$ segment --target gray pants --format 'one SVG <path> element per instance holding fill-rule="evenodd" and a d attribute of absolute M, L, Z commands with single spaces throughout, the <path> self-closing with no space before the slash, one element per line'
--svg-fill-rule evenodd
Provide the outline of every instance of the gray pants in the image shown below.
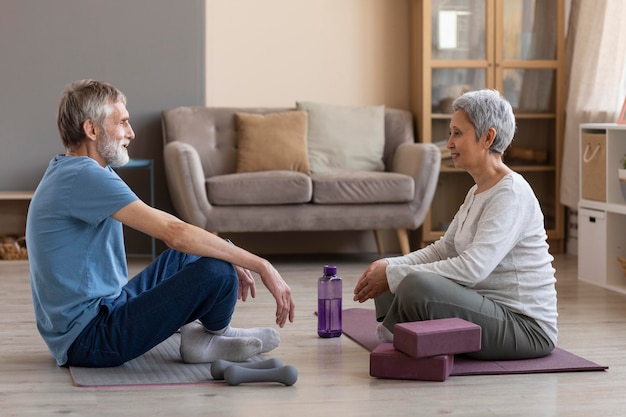
<path fill-rule="evenodd" d="M 388 292 L 375 299 L 376 317 L 388 329 L 393 332 L 393 327 L 397 323 L 457 317 L 481 326 L 482 330 L 481 351 L 466 354 L 471 358 L 487 360 L 506 360 L 536 358 L 549 354 L 555 347 L 535 320 L 521 314 L 516 313 L 469 288 L 460 285 L 448 279 L 432 273 L 410 273 L 400 284 L 395 294 Z"/>

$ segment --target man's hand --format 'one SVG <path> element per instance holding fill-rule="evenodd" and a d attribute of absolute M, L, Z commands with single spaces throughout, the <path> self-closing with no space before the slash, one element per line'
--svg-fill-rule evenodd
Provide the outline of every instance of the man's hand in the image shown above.
<path fill-rule="evenodd" d="M 255 282 L 254 278 L 249 270 L 236 265 L 235 264 L 235 269 L 237 273 L 239 281 L 238 292 L 238 299 L 240 299 L 244 302 L 246 301 L 249 293 L 254 299 L 256 296 L 256 289 Z"/>
<path fill-rule="evenodd" d="M 276 310 L 276 323 L 282 328 L 288 319 L 292 323 L 294 319 L 295 302 L 293 301 L 290 288 L 274 267 L 267 261 L 264 269 L 259 272 L 262 281 L 265 286 L 275 298 L 277 307 Z"/>
<path fill-rule="evenodd" d="M 380 259 L 369 265 L 369 266 L 359 279 L 355 287 L 353 300 L 362 303 L 370 299 L 378 296 L 389 290 L 389 287 L 386 274 L 386 267 L 388 266 L 388 262 L 384 259 Z"/>

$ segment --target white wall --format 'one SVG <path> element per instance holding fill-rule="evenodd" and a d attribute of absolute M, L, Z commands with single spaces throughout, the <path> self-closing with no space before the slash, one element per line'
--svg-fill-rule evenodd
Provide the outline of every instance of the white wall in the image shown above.
<path fill-rule="evenodd" d="M 206 104 L 212 106 L 292 106 L 298 99 L 350 105 L 383 104 L 390 107 L 409 108 L 409 65 L 410 61 L 409 0 L 206 0 Z"/>

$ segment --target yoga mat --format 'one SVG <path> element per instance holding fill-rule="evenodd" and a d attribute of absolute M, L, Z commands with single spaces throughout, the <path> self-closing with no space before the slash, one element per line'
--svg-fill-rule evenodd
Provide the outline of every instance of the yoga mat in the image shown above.
<path fill-rule="evenodd" d="M 472 375 L 484 375 L 530 373 L 570 372 L 575 371 L 599 371 L 608 369 L 608 366 L 602 366 L 557 347 L 550 355 L 541 358 L 521 360 L 499 361 L 486 361 L 470 359 L 459 355 L 455 355 L 453 371 L 451 375 L 455 376 Z M 371 352 L 380 342 L 377 337 L 376 332 L 377 324 L 374 309 L 354 308 L 343 310 L 342 315 L 342 330 L 345 335 Z"/>
<path fill-rule="evenodd" d="M 119 367 L 97 368 L 75 367 L 70 365 L 69 369 L 74 385 L 82 387 L 93 387 L 139 385 L 193 384 L 218 382 L 213 379 L 210 371 L 211 363 L 199 364 L 187 364 L 182 362 L 179 351 L 180 339 L 180 334 L 176 333 L 143 355 L 128 362 Z M 249 361 L 258 361 L 264 359 L 258 355 Z"/>

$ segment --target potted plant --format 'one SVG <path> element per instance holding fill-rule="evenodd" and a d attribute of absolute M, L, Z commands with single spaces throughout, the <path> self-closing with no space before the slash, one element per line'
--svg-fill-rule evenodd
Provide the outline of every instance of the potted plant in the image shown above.
<path fill-rule="evenodd" d="M 618 171 L 620 181 L 626 181 L 626 153 L 622 158 L 620 162 L 620 165 Z"/>

